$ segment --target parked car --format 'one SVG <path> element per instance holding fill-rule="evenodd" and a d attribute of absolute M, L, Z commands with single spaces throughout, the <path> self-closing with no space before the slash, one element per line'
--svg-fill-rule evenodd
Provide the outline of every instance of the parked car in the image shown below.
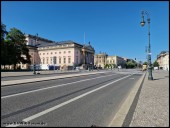
<path fill-rule="evenodd" d="M 123 67 L 119 66 L 118 65 L 118 69 L 121 69 Z"/>
<path fill-rule="evenodd" d="M 77 67 L 74 69 L 79 70 L 80 70 L 80 67 Z"/>
<path fill-rule="evenodd" d="M 159 68 L 158 67 L 154 67 L 154 70 L 158 70 Z"/>

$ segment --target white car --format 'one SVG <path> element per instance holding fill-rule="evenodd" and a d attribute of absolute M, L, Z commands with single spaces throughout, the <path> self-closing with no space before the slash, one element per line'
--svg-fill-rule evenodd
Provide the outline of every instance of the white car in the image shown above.
<path fill-rule="evenodd" d="M 154 67 L 154 70 L 158 70 L 158 67 Z"/>
<path fill-rule="evenodd" d="M 123 67 L 119 66 L 117 67 L 120 69 Z"/>
<path fill-rule="evenodd" d="M 80 67 L 76 67 L 76 70 L 80 70 Z"/>

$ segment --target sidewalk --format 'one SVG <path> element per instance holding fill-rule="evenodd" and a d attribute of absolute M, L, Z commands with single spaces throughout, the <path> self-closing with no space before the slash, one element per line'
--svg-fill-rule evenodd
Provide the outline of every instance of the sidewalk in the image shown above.
<path fill-rule="evenodd" d="M 79 76 L 86 75 L 101 73 L 106 73 L 103 71 L 84 71 L 80 74 L 75 73 L 73 74 L 69 74 L 71 73 L 60 75 L 61 76 L 56 75 L 52 76 L 41 77 L 32 79 L 23 79 L 15 80 L 5 81 L 1 81 L 1 87 L 4 86 L 6 86 L 18 84 L 29 83 L 43 81 L 51 80 L 56 79 L 66 78 Z M 5 73 L 1 72 L 1 77 L 2 75 L 8 77 L 6 76 L 10 76 L 14 75 L 12 76 L 27 75 L 33 75 L 33 72 L 7 72 Z M 54 70 L 53 72 L 47 71 L 48 72 L 44 72 L 44 74 L 47 73 L 47 74 L 54 73 Z M 66 72 L 80 72 L 75 70 L 73 71 L 65 71 Z M 60 73 L 63 72 L 65 72 L 63 71 L 59 71 Z M 12 73 L 14 74 L 11 74 Z"/>
<path fill-rule="evenodd" d="M 34 71 L 24 71 L 20 72 L 1 72 L 1 77 L 17 76 L 30 75 L 34 75 L 33 72 Z M 71 70 L 65 71 L 57 70 L 53 71 L 55 70 L 48 70 L 44 71 L 36 71 L 36 73 L 45 74 L 50 74 L 59 73 L 72 72 L 80 72 L 77 70 Z"/>
<path fill-rule="evenodd" d="M 147 73 L 142 87 L 139 96 L 135 110 L 131 121 L 129 127 L 169 127 L 169 71 L 159 70 L 155 70 L 152 72 L 154 80 L 152 81 L 148 80 L 148 73 Z"/>

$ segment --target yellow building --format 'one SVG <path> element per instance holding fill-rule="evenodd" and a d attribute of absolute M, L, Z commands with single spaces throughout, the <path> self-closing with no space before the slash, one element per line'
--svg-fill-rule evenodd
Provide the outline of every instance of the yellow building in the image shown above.
<path fill-rule="evenodd" d="M 103 69 L 105 65 L 108 64 L 113 64 L 111 65 L 116 64 L 114 65 L 118 66 L 120 65 L 122 68 L 126 66 L 125 65 L 126 62 L 124 58 L 117 56 L 109 56 L 105 53 L 98 53 L 100 54 L 95 54 L 94 57 L 94 64 L 98 67 L 102 67 Z"/>
<path fill-rule="evenodd" d="M 102 67 L 103 69 L 106 63 L 106 60 L 108 56 L 106 53 L 98 53 L 100 54 L 95 54 L 94 57 L 94 65 L 98 66 L 96 67 Z"/>
<path fill-rule="evenodd" d="M 162 51 L 157 57 L 157 61 L 159 64 L 159 68 L 164 70 L 168 70 L 169 72 L 169 51 Z"/>

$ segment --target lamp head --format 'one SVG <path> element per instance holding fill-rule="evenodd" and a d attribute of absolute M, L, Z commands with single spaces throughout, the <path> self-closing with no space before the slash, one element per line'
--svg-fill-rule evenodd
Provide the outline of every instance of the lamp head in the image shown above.
<path fill-rule="evenodd" d="M 145 21 L 143 21 L 141 22 L 140 23 L 142 27 L 145 25 Z"/>
<path fill-rule="evenodd" d="M 142 13 L 142 21 L 140 23 L 142 27 L 145 25 L 144 16 L 144 11 L 142 11 L 141 15 Z"/>

